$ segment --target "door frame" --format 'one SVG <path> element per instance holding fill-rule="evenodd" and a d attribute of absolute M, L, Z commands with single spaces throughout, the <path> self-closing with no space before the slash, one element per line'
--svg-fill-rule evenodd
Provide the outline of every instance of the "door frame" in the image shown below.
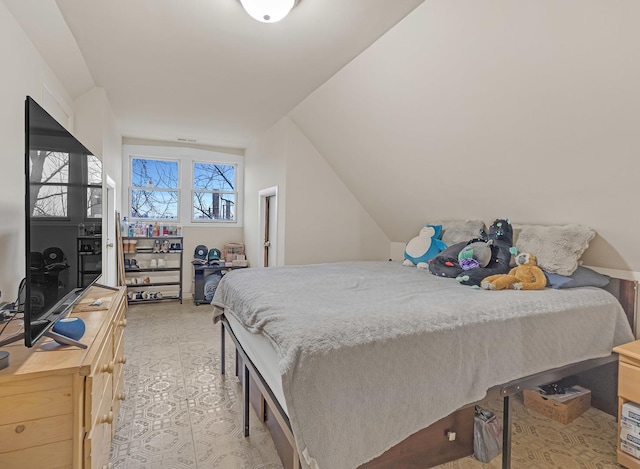
<path fill-rule="evenodd" d="M 259 237 L 259 251 L 261 254 L 261 263 L 264 268 L 265 266 L 264 256 L 265 228 L 267 220 L 266 217 L 266 202 L 267 198 L 275 197 L 275 203 L 269 202 L 269 210 L 273 215 L 272 219 L 275 226 L 272 232 L 275 233 L 275 239 L 269 239 L 270 242 L 269 249 L 273 254 L 273 258 L 276 259 L 276 266 L 277 264 L 277 255 L 278 221 L 278 186 L 273 186 L 259 191 L 259 228 L 260 232 Z"/>
<path fill-rule="evenodd" d="M 105 174 L 105 185 L 106 193 L 103 199 L 103 207 L 105 211 L 103 222 L 102 251 L 103 252 L 102 261 L 102 268 L 103 272 L 102 281 L 105 285 L 113 286 L 117 286 L 117 281 L 116 250 L 115 245 L 116 241 L 115 230 L 116 221 L 115 217 L 116 209 L 116 195 L 117 183 L 107 174 Z"/>

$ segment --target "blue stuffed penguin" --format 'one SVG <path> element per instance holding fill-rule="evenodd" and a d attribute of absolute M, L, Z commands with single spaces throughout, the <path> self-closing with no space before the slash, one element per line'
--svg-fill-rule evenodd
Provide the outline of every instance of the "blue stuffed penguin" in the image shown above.
<path fill-rule="evenodd" d="M 442 225 L 426 225 L 420 231 L 419 235 L 408 242 L 405 249 L 403 266 L 416 266 L 421 269 L 428 269 L 428 262 L 441 252 L 448 247 L 440 238 L 442 234 Z"/>

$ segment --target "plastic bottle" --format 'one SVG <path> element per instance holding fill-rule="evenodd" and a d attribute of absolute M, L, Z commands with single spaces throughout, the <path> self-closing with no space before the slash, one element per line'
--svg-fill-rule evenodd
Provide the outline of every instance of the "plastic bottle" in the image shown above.
<path fill-rule="evenodd" d="M 153 231 L 153 236 L 155 237 L 159 236 L 159 229 L 157 220 L 154 224 Z"/>
<path fill-rule="evenodd" d="M 183 236 L 182 231 L 182 225 L 177 225 L 177 236 L 181 237 Z"/>
<path fill-rule="evenodd" d="M 127 220 L 127 217 L 124 217 L 121 226 L 121 235 L 124 237 L 128 236 L 129 232 L 129 224 Z"/>

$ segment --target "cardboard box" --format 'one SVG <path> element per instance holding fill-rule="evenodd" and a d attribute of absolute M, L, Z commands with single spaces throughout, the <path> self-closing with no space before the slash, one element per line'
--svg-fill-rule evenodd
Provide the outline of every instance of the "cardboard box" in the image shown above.
<path fill-rule="evenodd" d="M 524 402 L 525 406 L 545 416 L 564 424 L 568 424 L 591 407 L 591 391 L 574 385 L 574 388 L 579 388 L 579 392 L 570 398 L 566 398 L 562 402 L 554 400 L 547 396 L 542 395 L 538 389 L 524 390 Z"/>
<path fill-rule="evenodd" d="M 622 407 L 621 417 L 623 417 L 630 421 L 640 424 L 640 405 L 630 402 L 625 402 Z"/>
<path fill-rule="evenodd" d="M 627 441 L 621 439 L 620 442 L 620 449 L 625 452 L 637 458 L 640 458 L 640 446 Z"/>
<path fill-rule="evenodd" d="M 621 429 L 625 429 L 639 436 L 640 436 L 640 422 L 635 421 L 628 418 L 622 415 L 620 419 Z"/>

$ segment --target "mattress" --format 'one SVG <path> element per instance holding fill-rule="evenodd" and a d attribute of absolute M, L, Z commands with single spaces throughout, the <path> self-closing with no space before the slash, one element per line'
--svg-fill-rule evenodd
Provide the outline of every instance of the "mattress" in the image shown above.
<path fill-rule="evenodd" d="M 286 403 L 284 395 L 280 373 L 278 367 L 278 356 L 271 343 L 265 336 L 247 331 L 243 326 L 232 314 L 226 316 L 229 326 L 238 340 L 242 345 L 243 349 L 258 371 L 259 370 L 264 380 L 271 390 L 284 411 L 287 412 Z"/>
<path fill-rule="evenodd" d="M 425 272 L 390 262 L 350 262 L 344 263 L 242 270 L 228 273 L 220 283 L 212 303 L 228 317 L 233 317 L 245 332 L 266 338 L 276 353 L 284 400 L 303 467 L 330 469 L 358 467 L 414 433 L 464 406 L 482 399 L 488 388 L 540 372 L 577 362 L 610 355 L 613 346 L 634 340 L 620 303 L 606 291 L 595 288 L 531 291 L 480 291 Z"/>

